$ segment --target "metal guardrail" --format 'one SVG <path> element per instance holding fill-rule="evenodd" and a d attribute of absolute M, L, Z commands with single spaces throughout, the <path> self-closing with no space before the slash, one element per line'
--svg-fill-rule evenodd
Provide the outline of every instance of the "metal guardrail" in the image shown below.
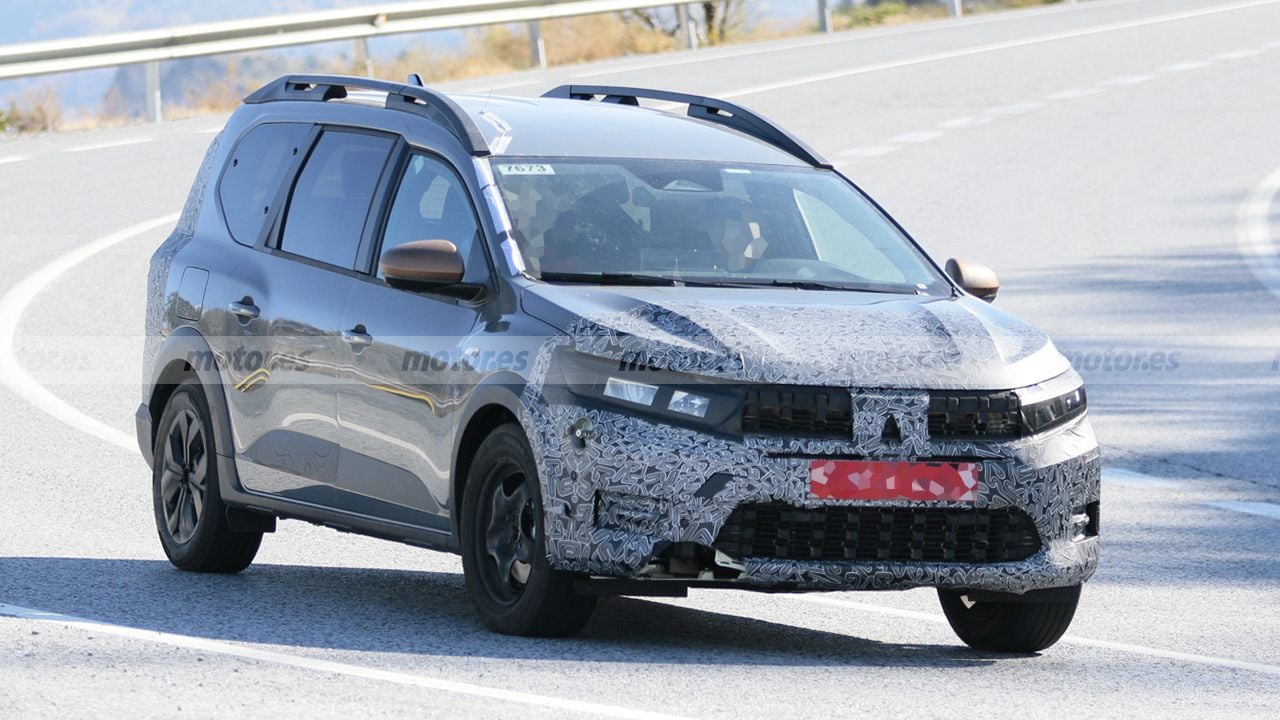
<path fill-rule="evenodd" d="M 346 40 L 356 41 L 356 59 L 371 70 L 367 42 L 371 37 L 498 24 L 528 23 L 533 65 L 546 68 L 546 54 L 538 23 L 542 20 L 675 5 L 685 47 L 694 48 L 698 38 L 689 19 L 688 3 L 667 0 L 420 0 L 335 10 L 300 13 L 79 38 L 0 46 L 0 80 L 71 71 L 137 64 L 146 64 L 147 114 L 155 122 L 162 117 L 159 63 L 163 61 Z M 832 31 L 831 0 L 817 0 L 819 30 Z M 943 0 L 958 9 L 961 0 Z"/>

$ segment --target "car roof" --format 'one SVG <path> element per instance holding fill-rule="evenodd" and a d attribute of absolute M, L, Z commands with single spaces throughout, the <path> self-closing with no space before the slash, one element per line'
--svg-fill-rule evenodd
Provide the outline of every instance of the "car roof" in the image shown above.
<path fill-rule="evenodd" d="M 724 126 L 657 109 L 608 103 L 552 98 L 524 98 L 470 94 L 449 94 L 451 98 L 469 114 L 495 156 L 597 157 L 644 158 L 768 164 L 807 167 L 804 162 L 771 144 Z"/>

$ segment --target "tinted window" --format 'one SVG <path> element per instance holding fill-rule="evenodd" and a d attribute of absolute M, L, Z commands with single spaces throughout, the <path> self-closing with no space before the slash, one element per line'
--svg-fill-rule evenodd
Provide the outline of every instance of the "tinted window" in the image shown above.
<path fill-rule="evenodd" d="M 286 216 L 280 247 L 288 252 L 343 268 L 353 268 L 366 217 L 382 170 L 393 143 L 392 139 L 382 136 L 330 131 L 323 134 L 298 177 Z"/>
<path fill-rule="evenodd" d="M 470 280 L 482 275 L 485 267 L 483 249 L 477 241 L 478 224 L 463 183 L 450 167 L 442 161 L 420 154 L 413 154 L 400 181 L 383 236 L 382 252 L 411 241 L 443 239 L 454 243 L 463 257 L 466 270 L 465 279 Z"/>
<path fill-rule="evenodd" d="M 235 240 L 246 245 L 256 244 L 271 214 L 273 203 L 295 156 L 301 151 L 311 126 L 295 124 L 267 124 L 256 127 L 242 138 L 229 159 L 219 187 L 219 198 L 230 232 Z"/>
<path fill-rule="evenodd" d="M 494 162 L 497 181 L 508 207 L 516 241 L 532 275 L 577 283 L 594 274 L 630 274 L 731 285 L 793 283 L 836 289 L 946 295 L 951 287 L 894 224 L 850 184 L 833 172 L 809 168 L 645 159 L 510 159 Z"/>

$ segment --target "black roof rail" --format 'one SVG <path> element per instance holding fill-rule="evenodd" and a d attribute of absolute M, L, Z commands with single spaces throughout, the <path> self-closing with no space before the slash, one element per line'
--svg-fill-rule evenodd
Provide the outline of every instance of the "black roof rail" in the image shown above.
<path fill-rule="evenodd" d="M 649 99 L 687 105 L 689 117 L 724 125 L 768 143 L 814 166 L 830 169 L 834 166 L 806 144 L 767 119 L 741 106 L 714 98 L 667 91 L 627 87 L 584 85 L 564 85 L 546 92 L 543 97 L 592 101 L 600 97 L 602 102 L 639 106 L 639 99 Z"/>
<path fill-rule="evenodd" d="M 466 112 L 446 95 L 424 87 L 359 77 L 328 75 L 288 75 L 278 78 L 244 98 L 245 104 L 257 104 L 278 101 L 325 101 L 347 97 L 349 90 L 366 90 L 387 93 L 386 108 L 413 112 L 424 116 L 447 129 L 474 155 L 482 156 L 489 155 L 491 151 L 484 137 Z"/>

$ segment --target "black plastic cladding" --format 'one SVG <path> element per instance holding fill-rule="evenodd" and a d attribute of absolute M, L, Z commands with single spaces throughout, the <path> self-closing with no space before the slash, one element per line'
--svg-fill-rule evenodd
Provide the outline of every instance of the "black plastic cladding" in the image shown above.
<path fill-rule="evenodd" d="M 687 105 L 689 117 L 726 126 L 768 143 L 815 167 L 834 169 L 832 165 L 806 144 L 767 119 L 738 105 L 714 98 L 666 91 L 630 87 L 579 85 L 564 85 L 548 91 L 541 97 L 591 101 L 599 97 L 604 102 L 638 107 L 640 98 Z"/>
<path fill-rule="evenodd" d="M 276 101 L 312 101 L 323 102 L 347 97 L 348 89 L 367 90 L 387 93 L 386 108 L 419 114 L 448 129 L 473 155 L 486 156 L 492 153 L 483 136 L 466 111 L 445 95 L 424 87 L 356 77 L 323 75 L 289 75 L 280 77 L 251 94 L 243 100 L 247 104 L 257 104 Z"/>

